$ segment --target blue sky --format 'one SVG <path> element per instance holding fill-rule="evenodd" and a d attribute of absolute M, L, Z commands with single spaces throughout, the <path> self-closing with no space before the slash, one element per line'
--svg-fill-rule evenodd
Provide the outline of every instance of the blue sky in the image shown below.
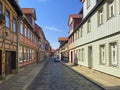
<path fill-rule="evenodd" d="M 69 27 L 68 28 L 68 23 L 69 15 L 72 14 L 78 14 L 81 9 L 82 5 L 80 2 L 80 0 L 19 0 L 19 4 L 21 8 L 35 8 L 36 10 L 37 21 L 36 22 L 41 28 L 42 26 L 42 28 L 47 40 L 49 41 L 52 47 L 52 48 L 57 49 L 59 46 L 58 38 L 61 37 L 68 37 Z"/>

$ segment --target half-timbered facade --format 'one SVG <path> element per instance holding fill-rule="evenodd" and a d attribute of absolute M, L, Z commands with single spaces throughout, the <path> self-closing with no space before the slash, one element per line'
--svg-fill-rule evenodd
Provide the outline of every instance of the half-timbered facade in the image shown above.
<path fill-rule="evenodd" d="M 0 0 L 0 77 L 4 78 L 7 75 L 11 73 L 15 73 L 17 71 L 18 65 L 17 56 L 18 58 L 17 53 L 18 37 L 17 38 L 18 26 L 19 20 L 22 15 L 21 9 L 20 9 L 18 5 L 15 1 L 16 0 Z"/>

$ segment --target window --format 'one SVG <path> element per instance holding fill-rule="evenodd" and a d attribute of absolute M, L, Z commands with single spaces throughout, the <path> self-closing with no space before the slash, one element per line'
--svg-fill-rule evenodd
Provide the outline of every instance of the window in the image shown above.
<path fill-rule="evenodd" d="M 29 27 L 28 30 L 28 37 L 30 40 L 31 35 Z"/>
<path fill-rule="evenodd" d="M 29 55 L 31 61 L 32 59 L 32 49 L 30 49 L 30 57 Z"/>
<path fill-rule="evenodd" d="M 0 14 L 2 14 L 2 3 L 0 1 Z"/>
<path fill-rule="evenodd" d="M 5 15 L 6 21 L 6 25 L 9 29 L 10 27 L 10 14 L 7 10 L 5 13 L 6 17 Z"/>
<path fill-rule="evenodd" d="M 81 27 L 80 33 L 80 37 L 82 37 L 83 29 L 83 27 Z"/>
<path fill-rule="evenodd" d="M 22 62 L 22 58 L 23 60 L 22 55 L 22 46 L 20 46 L 19 51 L 19 62 Z"/>
<path fill-rule="evenodd" d="M 100 48 L 100 64 L 105 64 L 105 45 L 101 45 Z"/>
<path fill-rule="evenodd" d="M 17 32 L 17 28 L 16 25 L 17 27 L 16 21 L 17 20 L 13 19 L 13 32 Z"/>
<path fill-rule="evenodd" d="M 78 29 L 78 40 L 80 36 L 79 34 L 80 30 L 81 29 Z"/>
<path fill-rule="evenodd" d="M 119 1 L 119 14 L 120 12 L 120 0 Z"/>
<path fill-rule="evenodd" d="M 26 38 L 27 36 L 27 29 L 25 25 L 24 30 L 24 34 Z"/>
<path fill-rule="evenodd" d="M 111 64 L 112 66 L 116 66 L 117 64 L 117 43 L 115 41 L 114 43 L 110 43 L 110 56 Z"/>
<path fill-rule="evenodd" d="M 119 15 L 120 13 L 120 0 L 119 1 Z"/>
<path fill-rule="evenodd" d="M 81 53 L 81 49 L 79 49 L 79 61 L 81 61 L 81 56 L 82 58 Z"/>
<path fill-rule="evenodd" d="M 104 24 L 103 23 L 103 8 L 101 8 L 98 12 L 98 25 Z"/>
<path fill-rule="evenodd" d="M 108 13 L 107 11 L 108 15 L 108 18 L 113 17 L 115 13 L 114 2 L 114 0 L 110 0 L 108 1 L 108 5 L 107 9 L 108 7 Z"/>
<path fill-rule="evenodd" d="M 23 34 L 23 26 L 21 22 L 20 25 L 20 33 Z"/>
<path fill-rule="evenodd" d="M 91 31 L 91 20 L 89 19 L 87 23 L 87 33 L 90 33 Z"/>
<path fill-rule="evenodd" d="M 24 47 L 24 60 L 25 62 L 27 58 L 26 47 Z"/>
<path fill-rule="evenodd" d="M 82 47 L 82 61 L 84 61 L 84 49 Z"/>
<path fill-rule="evenodd" d="M 91 3 L 90 4 L 90 0 L 87 0 L 87 8 L 89 8 Z"/>

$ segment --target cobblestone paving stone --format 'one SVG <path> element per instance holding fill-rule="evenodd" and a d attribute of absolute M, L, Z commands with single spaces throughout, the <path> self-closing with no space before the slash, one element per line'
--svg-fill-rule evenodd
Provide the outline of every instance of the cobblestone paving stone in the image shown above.
<path fill-rule="evenodd" d="M 59 62 L 60 63 L 56 62 L 55 62 L 52 60 L 48 62 L 41 70 L 37 76 L 33 81 L 29 87 L 28 86 L 27 90 L 104 90 L 83 77 L 74 72 L 70 69 L 65 66 Z"/>
<path fill-rule="evenodd" d="M 41 62 L 37 64 L 36 63 L 29 65 L 25 67 L 24 66 L 24 70 L 13 76 L 9 79 L 4 81 L 0 84 L 0 90 L 26 90 L 26 88 L 29 84 L 31 81 L 32 83 L 32 81 L 35 77 L 37 74 L 41 69 L 45 62 L 48 62 L 47 61 L 47 60 L 44 62 Z"/>

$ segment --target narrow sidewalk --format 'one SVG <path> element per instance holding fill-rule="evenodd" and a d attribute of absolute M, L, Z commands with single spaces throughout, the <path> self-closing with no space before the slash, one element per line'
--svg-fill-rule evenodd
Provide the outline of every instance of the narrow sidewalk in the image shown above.
<path fill-rule="evenodd" d="M 7 77 L 6 79 L 1 82 L 0 86 L 0 90 L 26 90 L 26 89 L 31 83 L 43 67 L 48 61 L 49 60 L 44 60 L 44 61 L 37 63 L 35 63 L 25 66 L 22 71 L 16 74 L 12 74 L 8 76 Z"/>
<path fill-rule="evenodd" d="M 62 63 L 72 69 L 72 70 L 85 77 L 93 82 L 107 90 L 120 90 L 120 78 L 119 78 L 112 76 L 109 75 L 95 70 L 87 68 L 88 67 L 84 67 L 79 65 L 77 66 L 70 63 L 69 63 L 62 61 L 61 60 Z"/>

